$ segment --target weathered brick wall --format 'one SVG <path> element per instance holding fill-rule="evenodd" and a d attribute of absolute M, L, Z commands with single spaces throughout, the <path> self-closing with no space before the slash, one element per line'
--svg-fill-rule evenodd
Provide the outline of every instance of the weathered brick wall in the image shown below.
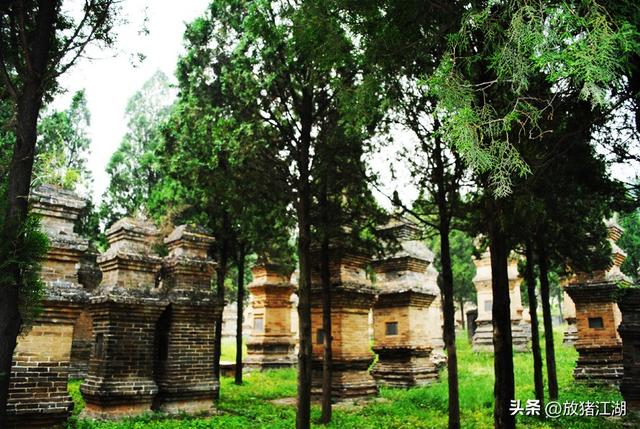
<path fill-rule="evenodd" d="M 616 301 L 619 288 L 615 282 L 606 282 L 604 283 L 574 284 L 568 285 L 565 289 L 575 303 L 576 307 L 576 323 L 578 335 L 575 346 L 579 356 L 574 373 L 574 379 L 593 383 L 617 384 L 622 376 L 622 346 L 620 337 L 617 330 L 621 316 Z"/>
<path fill-rule="evenodd" d="M 79 379 L 83 378 L 87 375 L 91 350 L 93 344 L 92 327 L 92 320 L 90 314 L 87 310 L 83 310 L 77 319 L 73 328 L 73 339 L 71 347 L 70 360 L 70 372 L 69 377 L 72 379 Z"/>
<path fill-rule="evenodd" d="M 623 346 L 623 377 L 620 384 L 620 389 L 622 394 L 628 405 L 629 409 L 636 412 L 640 412 L 640 288 L 629 288 L 620 296 L 618 301 L 622 314 L 622 322 L 619 327 L 619 331 L 622 338 Z"/>
<path fill-rule="evenodd" d="M 50 302 L 44 301 L 43 312 L 19 338 L 14 354 L 7 410 L 9 417 L 9 428 L 48 428 L 62 425 L 69 416 L 73 408 L 73 402 L 67 391 L 71 345 L 73 334 L 73 324 L 80 307 L 65 303 Z"/>

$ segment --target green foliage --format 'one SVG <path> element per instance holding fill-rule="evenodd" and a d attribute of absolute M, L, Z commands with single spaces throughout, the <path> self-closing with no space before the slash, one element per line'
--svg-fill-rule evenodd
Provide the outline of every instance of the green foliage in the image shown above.
<path fill-rule="evenodd" d="M 629 57 L 640 52 L 640 32 L 636 23 L 619 14 L 614 21 L 606 8 L 595 1 L 573 2 L 514 2 L 483 2 L 469 10 L 458 33 L 451 36 L 449 53 L 444 55 L 436 72 L 423 82 L 437 99 L 443 139 L 461 153 L 467 163 L 479 173 L 489 173 L 491 186 L 496 196 L 503 197 L 512 192 L 512 176 L 524 176 L 531 172 L 529 165 L 522 159 L 514 141 L 524 136 L 540 136 L 545 130 L 539 124 L 541 117 L 550 113 L 549 105 L 559 92 L 568 88 L 579 88 L 580 97 L 589 100 L 596 106 L 605 106 L 609 99 L 610 90 L 622 87 Z M 554 91 L 542 96 L 528 94 L 530 84 L 541 72 L 554 87 Z M 498 97 L 490 95 L 495 91 L 502 95 Z"/>
<path fill-rule="evenodd" d="M 169 416 L 155 414 L 113 422 L 97 422 L 72 418 L 69 429 L 143 429 L 232 428 L 290 428 L 295 418 L 295 370 L 288 369 L 247 373 L 242 386 L 234 385 L 232 377 L 223 377 L 221 381 L 221 397 L 218 409 L 220 414 L 211 417 Z M 447 396 L 446 371 L 442 371 L 439 382 L 428 386 L 409 389 L 381 389 L 381 399 L 369 402 L 335 405 L 331 428 L 445 428 L 447 424 Z M 492 353 L 474 353 L 467 341 L 465 334 L 457 339 L 459 366 L 462 427 L 466 429 L 493 427 L 492 407 L 493 373 Z M 571 374 L 578 355 L 573 347 L 560 347 L 556 350 L 560 391 L 560 401 L 619 401 L 623 399 L 617 389 L 603 387 L 595 388 L 575 383 Z M 519 416 L 518 421 L 520 427 L 545 429 L 567 427 L 582 429 L 612 429 L 621 427 L 622 421 L 600 417 L 565 417 L 543 420 L 532 417 Z M 514 356 L 517 377 L 517 399 L 524 401 L 534 398 L 533 373 L 530 354 L 519 353 Z M 71 381 L 69 387 L 76 404 L 75 414 L 81 411 L 83 405 L 78 393 L 79 381 Z M 312 421 L 317 421 L 321 410 L 315 405 L 312 409 Z M 561 344 L 561 333 L 557 331 L 555 342 Z M 282 404 L 268 402 L 280 399 Z M 627 423 L 633 425 L 633 419 Z"/>
<path fill-rule="evenodd" d="M 633 279 L 636 283 L 640 281 L 640 211 L 636 210 L 620 217 L 620 225 L 625 230 L 617 244 L 628 254 L 621 268 L 622 271 Z"/>
<path fill-rule="evenodd" d="M 476 272 L 476 268 L 473 262 L 473 257 L 474 247 L 472 238 L 463 232 L 458 230 L 452 230 L 449 235 L 450 241 L 450 251 L 452 264 L 454 299 L 457 303 L 475 303 L 476 299 L 476 290 L 473 281 Z M 435 252 L 435 263 L 436 268 L 440 273 L 442 269 L 440 257 L 440 237 L 437 235 L 430 240 L 429 247 Z"/>
<path fill-rule="evenodd" d="M 101 217 L 108 226 L 122 217 L 134 214 L 138 211 L 147 212 L 148 199 L 154 186 L 160 181 L 158 156 L 157 152 L 162 140 L 162 127 L 167 120 L 171 111 L 171 93 L 168 78 L 163 72 L 157 71 L 128 101 L 125 116 L 128 122 L 128 130 L 118 148 L 113 154 L 107 165 L 106 170 L 110 177 L 109 187 L 103 196 L 101 205 L 99 209 Z"/>
<path fill-rule="evenodd" d="M 0 261 L 0 287 L 9 287 L 16 284 L 16 270 L 21 282 L 21 287 L 19 291 L 19 309 L 24 324 L 28 324 L 40 311 L 40 301 L 43 295 L 45 286 L 40 277 L 41 263 L 49 248 L 49 242 L 46 234 L 40 231 L 40 222 L 38 217 L 30 214 L 18 235 L 21 237 L 20 246 L 16 248 L 8 249 L 8 243 L 3 243 L 0 248 L 3 255 L 9 256 Z M 4 210 L 5 206 L 4 189 L 3 192 L 3 204 L 0 204 L 0 210 Z"/>
<path fill-rule="evenodd" d="M 81 187 L 88 188 L 92 181 L 91 174 L 87 166 L 87 157 L 91 142 L 87 132 L 90 124 L 90 116 L 84 90 L 74 93 L 70 106 L 62 111 L 55 111 L 48 114 L 41 120 L 38 126 L 38 138 L 33 176 L 34 176 L 33 185 L 50 184 L 73 190 Z"/>

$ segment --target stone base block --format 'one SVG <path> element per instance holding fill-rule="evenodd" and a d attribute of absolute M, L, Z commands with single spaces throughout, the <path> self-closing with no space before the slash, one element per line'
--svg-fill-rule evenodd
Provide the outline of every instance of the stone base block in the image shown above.
<path fill-rule="evenodd" d="M 196 414 L 213 412 L 215 409 L 214 404 L 214 400 L 217 396 L 219 391 L 219 383 L 216 382 L 205 385 L 191 388 L 187 391 L 184 389 L 174 392 L 164 390 L 156 397 L 153 408 L 169 414 L 176 414 L 184 412 Z"/>
<path fill-rule="evenodd" d="M 138 415 L 151 410 L 154 399 L 158 392 L 158 387 L 153 380 L 132 378 L 120 381 L 108 381 L 103 378 L 97 377 L 90 374 L 79 388 L 87 404 L 81 414 L 82 417 L 98 419 L 115 419 L 130 416 Z"/>
<path fill-rule="evenodd" d="M 360 399 L 377 396 L 379 392 L 378 388 L 368 369 L 374 359 L 370 357 L 358 359 L 334 359 L 332 369 L 333 369 L 332 386 L 332 398 L 334 402 L 347 401 L 347 400 Z M 312 384 L 311 393 L 313 399 L 320 399 L 322 394 L 322 360 L 318 360 L 314 359 L 312 363 Z"/>
<path fill-rule="evenodd" d="M 512 323 L 511 327 L 512 331 L 512 340 L 513 350 L 517 352 L 526 352 L 531 350 L 530 342 L 531 338 L 531 333 L 528 336 L 521 323 L 517 322 L 518 323 Z"/>
<path fill-rule="evenodd" d="M 295 343 L 290 339 L 275 339 L 266 339 L 262 341 L 251 341 L 247 342 L 247 356 L 244 362 L 244 367 L 249 369 L 266 370 L 270 369 L 287 368 L 296 367 L 297 359 L 294 353 Z"/>
<path fill-rule="evenodd" d="M 473 351 L 493 351 L 493 329 L 491 321 L 482 321 L 478 320 L 476 330 L 472 340 L 472 347 Z"/>
<path fill-rule="evenodd" d="M 74 404 L 67 390 L 68 368 L 68 362 L 37 362 L 31 363 L 21 362 L 14 365 L 12 369 L 12 382 L 9 391 L 9 402 L 6 407 L 9 420 L 8 428 L 50 428 L 63 427 L 71 414 Z"/>
<path fill-rule="evenodd" d="M 473 337 L 472 344 L 473 351 L 480 351 L 493 352 L 493 327 L 491 321 L 479 321 L 476 331 Z M 526 352 L 530 350 L 530 332 L 528 336 L 521 323 L 512 323 L 511 327 L 512 331 L 512 342 L 513 350 L 517 352 Z"/>
<path fill-rule="evenodd" d="M 374 352 L 378 354 L 378 360 L 371 372 L 373 376 L 378 384 L 393 387 L 411 387 L 429 384 L 438 381 L 439 373 L 431 358 L 431 352 L 430 348 L 420 349 L 405 347 L 381 347 L 374 348 Z"/>
<path fill-rule="evenodd" d="M 567 328 L 564 333 L 563 340 L 563 344 L 570 345 L 575 345 L 575 343 L 578 339 L 578 335 L 577 326 L 575 323 L 571 323 L 573 324 L 568 324 Z"/>
<path fill-rule="evenodd" d="M 574 370 L 574 379 L 591 384 L 607 384 L 618 385 L 622 379 L 623 373 L 622 346 L 614 347 L 586 348 L 578 348 L 579 356 L 576 367 Z"/>

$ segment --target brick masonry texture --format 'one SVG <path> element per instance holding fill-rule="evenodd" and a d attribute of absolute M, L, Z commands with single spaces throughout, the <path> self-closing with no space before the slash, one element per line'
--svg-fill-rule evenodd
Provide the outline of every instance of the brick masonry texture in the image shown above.
<path fill-rule="evenodd" d="M 43 309 L 37 318 L 24 327 L 14 352 L 12 372 L 7 409 L 10 428 L 49 428 L 62 426 L 72 411 L 73 403 L 67 391 L 67 382 L 70 370 L 70 358 L 75 320 L 88 299 L 87 294 L 78 282 L 77 272 L 80 259 L 87 249 L 87 241 L 77 236 L 74 231 L 74 225 L 86 203 L 73 193 L 49 186 L 44 186 L 34 190 L 30 197 L 31 211 L 41 216 L 42 228 L 49 238 L 50 248 L 42 264 L 42 279 L 45 284 Z"/>
<path fill-rule="evenodd" d="M 622 320 L 618 329 L 623 343 L 623 376 L 620 385 L 620 390 L 630 409 L 636 412 L 640 412 L 640 288 L 629 288 L 621 293 L 618 302 L 622 315 Z"/>
<path fill-rule="evenodd" d="M 262 370 L 295 366 L 296 358 L 294 354 L 295 342 L 292 334 L 291 317 L 291 295 L 295 287 L 290 283 L 291 271 L 280 265 L 266 262 L 261 262 L 252 269 L 253 281 L 248 287 L 251 295 L 251 303 L 253 310 L 254 327 L 247 345 L 247 357 L 244 364 L 248 367 Z"/>
<path fill-rule="evenodd" d="M 608 237 L 612 250 L 611 264 L 608 269 L 587 273 L 577 273 L 567 280 L 565 290 L 575 305 L 575 315 L 577 334 L 575 346 L 579 356 L 573 377 L 577 380 L 593 384 L 618 384 L 622 378 L 623 368 L 622 341 L 618 331 L 622 316 L 617 302 L 621 287 L 629 283 L 628 278 L 620 272 L 620 267 L 626 256 L 616 243 L 622 233 L 622 229 L 611 220 L 608 224 Z"/>
<path fill-rule="evenodd" d="M 493 351 L 493 343 L 492 306 L 493 301 L 492 290 L 491 261 L 490 251 L 488 249 L 480 259 L 475 259 L 476 275 L 473 280 L 477 293 L 478 316 L 476 320 L 476 329 L 472 341 L 473 349 L 477 351 Z M 530 350 L 531 331 L 529 325 L 531 320 L 523 321 L 523 308 L 521 299 L 520 284 L 522 280 L 518 274 L 517 259 L 510 259 L 508 267 L 512 338 L 513 349 L 518 352 L 525 352 Z"/>
<path fill-rule="evenodd" d="M 439 292 L 435 284 L 431 283 L 427 272 L 429 265 L 433 263 L 433 254 L 420 240 L 416 240 L 417 231 L 410 235 L 406 224 L 402 228 L 392 227 L 390 229 L 398 239 L 400 246 L 398 251 L 386 258 L 375 262 L 376 281 L 379 288 L 379 294 L 373 309 L 374 341 L 373 351 L 378 354 L 378 360 L 371 372 L 379 384 L 395 387 L 408 387 L 430 383 L 438 380 L 438 369 L 431 357 L 433 346 L 430 340 L 429 326 L 431 322 L 429 316 L 430 307 Z M 441 323 L 436 323 L 436 329 L 440 327 Z"/>
<path fill-rule="evenodd" d="M 369 311 L 375 299 L 375 291 L 366 275 L 365 267 L 369 260 L 367 256 L 356 253 L 348 253 L 341 249 L 333 249 L 330 259 L 332 306 L 332 363 L 333 367 L 332 396 L 335 401 L 339 401 L 378 395 L 378 387 L 368 370 L 374 358 L 370 348 L 368 329 Z M 322 390 L 322 365 L 323 345 L 317 341 L 317 332 L 322 329 L 322 309 L 321 286 L 318 265 L 312 271 L 312 312 L 311 316 L 312 334 L 312 396 L 319 398 Z M 312 260 L 319 261 L 317 252 Z"/>

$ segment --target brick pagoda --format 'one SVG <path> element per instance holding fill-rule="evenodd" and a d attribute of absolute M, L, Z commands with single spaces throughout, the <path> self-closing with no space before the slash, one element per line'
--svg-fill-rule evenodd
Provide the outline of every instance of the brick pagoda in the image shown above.
<path fill-rule="evenodd" d="M 250 338 L 247 344 L 247 357 L 244 362 L 247 367 L 262 370 L 267 369 L 293 367 L 296 363 L 296 357 L 294 353 L 295 343 L 292 333 L 291 316 L 291 296 L 294 290 L 294 286 L 290 281 L 292 271 L 283 265 L 265 261 L 261 261 L 252 269 L 253 281 L 248 286 L 251 296 L 251 301 L 253 316 L 253 324 Z"/>
<path fill-rule="evenodd" d="M 208 255 L 208 251 L 214 240 L 203 230 L 183 225 L 176 228 L 164 241 L 168 248 L 169 254 L 163 261 L 163 271 L 162 294 L 169 304 L 156 323 L 155 356 L 155 378 L 159 390 L 154 402 L 154 408 L 167 412 L 204 412 L 211 411 L 214 399 L 219 395 L 219 381 L 214 377 L 213 369 L 215 321 L 220 316 L 222 308 L 211 286 L 216 264 Z"/>
<path fill-rule="evenodd" d="M 573 377 L 577 380 L 593 383 L 618 384 L 622 376 L 623 369 L 622 356 L 622 342 L 617 329 L 622 317 L 617 302 L 620 285 L 628 282 L 627 278 L 620 272 L 620 267 L 626 256 L 616 244 L 622 233 L 622 229 L 613 222 L 608 222 L 609 237 L 612 249 L 612 262 L 609 269 L 591 273 L 578 273 L 571 278 L 565 289 L 575 304 L 578 338 L 574 343 L 579 356 Z"/>
<path fill-rule="evenodd" d="M 634 287 L 625 290 L 620 296 L 618 304 L 622 314 L 622 321 L 618 329 L 622 339 L 623 345 L 623 375 L 620 385 L 620 390 L 630 410 L 636 413 L 640 412 L 640 288 Z"/>
<path fill-rule="evenodd" d="M 73 230 L 80 213 L 87 203 L 73 193 L 51 186 L 43 186 L 31 192 L 31 211 L 40 215 L 42 228 L 49 238 L 50 248 L 42 264 L 42 277 L 45 287 L 41 313 L 23 329 L 15 350 L 7 408 L 10 428 L 46 428 L 61 427 L 69 416 L 73 408 L 73 403 L 67 391 L 67 385 L 74 324 L 88 296 L 78 282 L 78 267 L 81 256 L 87 249 L 87 241 L 79 237 Z"/>
<path fill-rule="evenodd" d="M 151 409 L 153 400 L 158 392 L 158 387 L 154 379 L 154 366 L 157 349 L 155 342 L 156 323 L 168 303 L 160 298 L 157 277 L 163 260 L 152 251 L 158 239 L 158 231 L 151 224 L 139 219 L 125 218 L 115 223 L 106 233 L 110 248 L 97 259 L 103 274 L 102 284 L 94 291 L 89 308 L 92 320 L 93 348 L 91 354 L 88 374 L 80 388 L 86 404 L 83 416 L 96 418 L 111 418 L 142 413 Z"/>
<path fill-rule="evenodd" d="M 375 299 L 375 290 L 367 276 L 365 269 L 370 260 L 369 257 L 356 252 L 350 252 L 340 247 L 334 247 L 331 251 L 330 262 L 332 297 L 332 355 L 333 372 L 332 397 L 337 401 L 374 396 L 378 394 L 378 388 L 368 369 L 374 359 L 369 340 L 368 329 L 369 312 Z M 323 345 L 321 285 L 319 271 L 319 253 L 314 252 L 313 257 L 315 264 L 312 277 L 311 321 L 312 329 L 312 395 L 320 398 L 322 389 L 322 367 Z"/>
<path fill-rule="evenodd" d="M 488 249 L 480 259 L 473 260 L 476 267 L 476 275 L 473 280 L 477 293 L 478 316 L 476 320 L 476 330 L 472 341 L 474 350 L 493 351 L 493 343 L 492 306 L 493 300 L 492 289 L 491 257 Z M 508 267 L 512 338 L 513 350 L 518 351 L 528 351 L 530 338 L 527 330 L 523 326 L 523 309 L 521 301 L 520 284 L 522 280 L 518 275 L 517 259 L 510 259 Z"/>
<path fill-rule="evenodd" d="M 430 282 L 427 269 L 433 261 L 433 254 L 417 237 L 415 229 L 408 224 L 400 224 L 392 228 L 397 236 L 405 238 L 399 240 L 400 249 L 388 258 L 375 262 L 375 270 L 379 293 L 373 310 L 374 342 L 373 350 L 378 354 L 378 360 L 371 373 L 379 384 L 396 387 L 409 387 L 431 383 L 438 380 L 438 370 L 431 358 L 432 346 L 430 342 L 429 327 L 432 323 L 429 312 L 430 306 L 439 293 L 437 286 Z M 440 327 L 439 317 L 435 326 Z"/>
<path fill-rule="evenodd" d="M 565 290 L 563 294 L 562 315 L 567 325 L 566 329 L 563 336 L 563 344 L 574 345 L 578 337 L 578 333 L 576 323 L 576 308 L 575 304 L 571 298 Z M 568 283 L 565 279 L 562 285 L 563 290 Z"/>

